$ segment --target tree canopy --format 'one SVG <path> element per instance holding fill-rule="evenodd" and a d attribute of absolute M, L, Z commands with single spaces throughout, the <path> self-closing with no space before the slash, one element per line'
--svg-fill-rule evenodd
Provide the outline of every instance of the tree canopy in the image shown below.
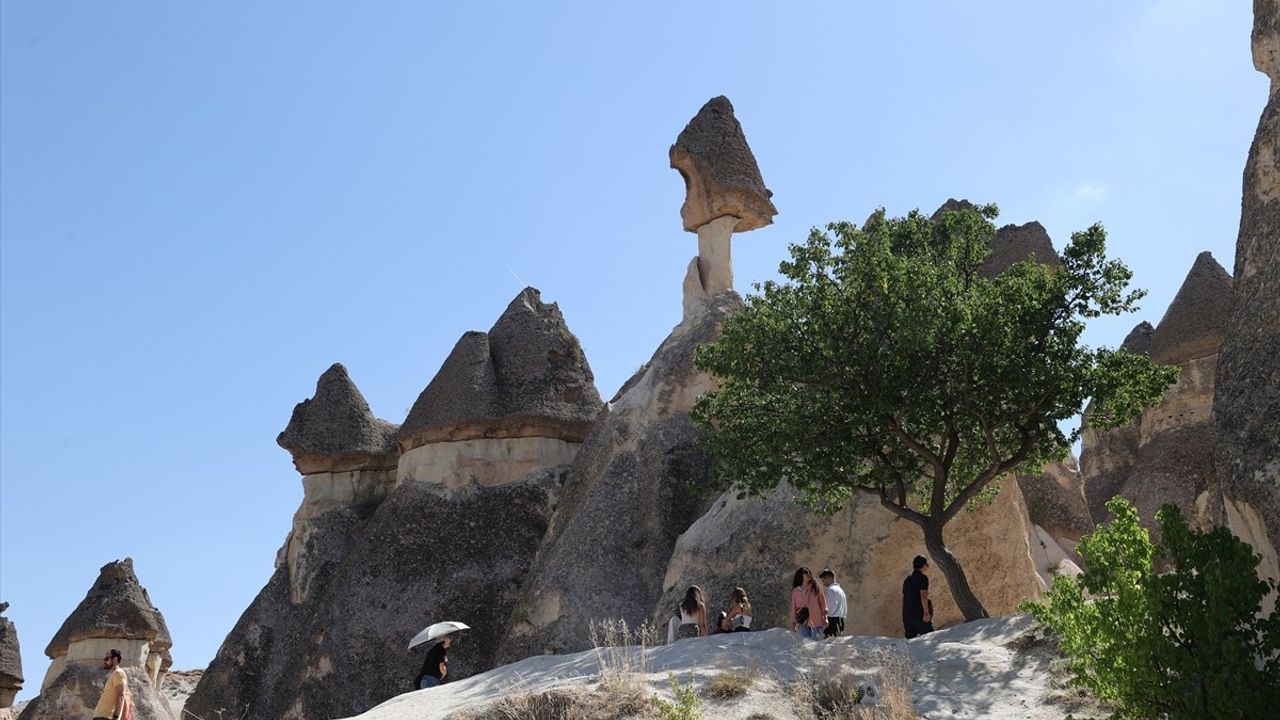
<path fill-rule="evenodd" d="M 991 278 L 980 272 L 995 233 L 995 205 L 944 212 L 937 221 L 915 211 L 903 218 L 888 218 L 881 209 L 862 226 L 840 221 L 812 231 L 779 267 L 783 280 L 757 284 L 741 310 L 727 319 L 718 341 L 700 348 L 695 363 L 719 378 L 719 388 L 700 397 L 694 415 L 706 428 L 721 484 L 757 496 L 785 481 L 797 488 L 818 510 L 835 511 L 856 492 L 874 493 L 891 511 L 921 526 L 933 561 L 941 567 L 967 619 L 986 616 L 942 538 L 942 526 L 1007 472 L 1039 470 L 1043 463 L 1064 457 L 1080 430 L 1064 433 L 1058 426 L 1092 402 L 1088 421 L 1095 427 L 1116 427 L 1157 402 L 1176 377 L 1176 368 L 1154 367 L 1146 356 L 1080 344 L 1086 318 L 1132 311 L 1144 292 L 1126 289 L 1132 274 L 1122 262 L 1105 258 L 1105 232 L 1099 224 L 1074 234 L 1055 265 L 1019 261 Z"/>

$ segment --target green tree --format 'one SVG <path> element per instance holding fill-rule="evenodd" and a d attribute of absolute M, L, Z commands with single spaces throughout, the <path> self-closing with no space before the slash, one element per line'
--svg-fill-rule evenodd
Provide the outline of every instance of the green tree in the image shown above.
<path fill-rule="evenodd" d="M 1261 600 L 1276 589 L 1274 581 L 1258 579 L 1256 572 L 1260 559 L 1249 546 L 1221 527 L 1205 532 L 1190 529 L 1176 506 L 1166 505 L 1156 514 L 1163 538 L 1160 547 L 1153 546 L 1132 505 L 1118 496 L 1106 504 L 1115 519 L 1082 540 L 1078 550 L 1089 568 L 1078 580 L 1058 575 L 1044 603 L 1027 603 L 1024 608 L 1053 630 L 1078 682 L 1100 698 L 1117 701 L 1119 718 L 1249 718 L 1270 716 L 1280 703 L 1280 620 L 1274 611 L 1261 618 Z M 1172 569 L 1161 575 L 1153 571 L 1152 559 L 1164 557 Z"/>
<path fill-rule="evenodd" d="M 1177 376 L 1176 368 L 1153 367 L 1146 357 L 1112 349 L 1089 349 L 1078 342 L 1086 318 L 1131 311 L 1143 292 L 1125 292 L 1131 273 L 1121 262 L 1105 259 L 1105 231 L 1098 225 L 1073 235 L 1057 266 L 1020 262 L 991 279 L 979 272 L 995 230 L 995 205 L 946 213 L 936 222 L 916 211 L 904 218 L 888 219 L 881 209 L 862 228 L 843 221 L 812 231 L 806 243 L 790 247 L 791 259 L 780 265 L 783 282 L 765 282 L 725 324 L 718 341 L 700 348 L 695 363 L 719 378 L 719 388 L 700 397 L 694 417 L 707 428 L 721 486 L 760 496 L 785 480 L 797 488 L 816 510 L 834 512 L 857 491 L 876 494 L 885 508 L 922 527 L 925 544 L 967 621 L 988 615 L 970 589 L 962 567 L 944 543 L 943 526 L 971 502 L 994 495 L 993 481 L 1017 469 L 1038 470 L 1044 462 L 1063 457 L 1080 431 L 1065 435 L 1057 426 L 1092 399 L 1089 421 L 1095 427 L 1117 427 L 1156 402 Z"/>

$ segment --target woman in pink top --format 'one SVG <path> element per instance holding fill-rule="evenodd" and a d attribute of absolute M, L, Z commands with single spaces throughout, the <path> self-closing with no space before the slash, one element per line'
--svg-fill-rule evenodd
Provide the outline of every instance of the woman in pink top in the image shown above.
<path fill-rule="evenodd" d="M 820 639 L 828 623 L 827 614 L 828 610 L 824 593 L 818 586 L 808 567 L 800 567 L 795 573 L 793 579 L 793 589 L 791 597 L 792 621 L 792 630 L 800 632 L 803 636 L 816 640 Z"/>

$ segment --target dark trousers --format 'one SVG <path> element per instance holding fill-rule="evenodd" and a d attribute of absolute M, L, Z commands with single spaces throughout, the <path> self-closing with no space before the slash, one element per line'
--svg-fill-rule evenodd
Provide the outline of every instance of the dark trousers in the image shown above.
<path fill-rule="evenodd" d="M 909 639 L 935 631 L 932 622 L 925 622 L 919 617 L 912 618 L 904 616 L 903 619 L 905 637 Z"/>
<path fill-rule="evenodd" d="M 838 617 L 829 617 L 827 627 L 824 632 L 825 637 L 836 637 L 842 635 L 845 628 L 845 619 Z"/>

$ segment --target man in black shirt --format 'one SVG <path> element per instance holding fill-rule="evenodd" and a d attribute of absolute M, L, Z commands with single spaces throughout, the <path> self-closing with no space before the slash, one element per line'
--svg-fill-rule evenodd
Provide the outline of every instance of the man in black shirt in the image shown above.
<path fill-rule="evenodd" d="M 928 598 L 929 579 L 927 575 L 928 563 L 925 557 L 918 555 L 913 559 L 913 573 L 904 580 L 902 588 L 903 597 L 902 614 L 905 637 L 910 639 L 933 631 L 932 618 L 932 604 Z"/>
<path fill-rule="evenodd" d="M 451 646 L 453 638 L 447 635 L 442 641 L 436 644 L 428 651 L 421 671 L 415 683 L 416 689 L 423 689 L 439 685 L 447 675 L 447 649 Z"/>

